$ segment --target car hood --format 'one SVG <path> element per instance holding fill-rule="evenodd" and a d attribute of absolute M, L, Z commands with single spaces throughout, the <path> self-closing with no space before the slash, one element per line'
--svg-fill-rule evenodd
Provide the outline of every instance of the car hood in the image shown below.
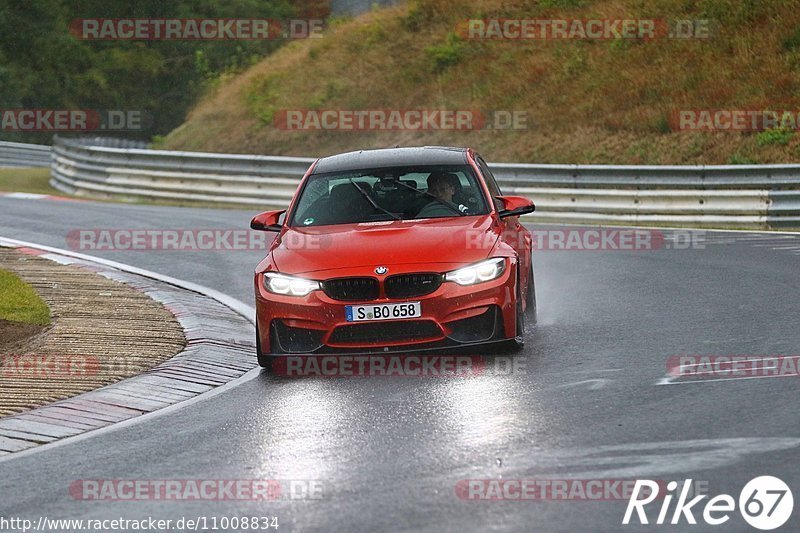
<path fill-rule="evenodd" d="M 471 263 L 487 258 L 499 236 L 499 232 L 490 215 L 475 216 L 323 226 L 306 228 L 298 227 L 287 228 L 275 240 L 272 246 L 272 257 L 277 270 L 289 274 L 299 274 L 317 271 L 349 268 L 365 266 L 371 267 L 407 264 L 438 263 Z"/>

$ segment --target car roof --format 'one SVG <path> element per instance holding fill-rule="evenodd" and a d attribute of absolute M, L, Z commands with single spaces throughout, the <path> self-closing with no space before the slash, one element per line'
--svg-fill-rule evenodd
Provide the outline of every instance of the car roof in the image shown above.
<path fill-rule="evenodd" d="M 398 166 L 466 164 L 467 160 L 467 148 L 435 146 L 424 146 L 366 150 L 356 151 L 320 158 L 315 167 L 313 173 L 322 173 Z"/>

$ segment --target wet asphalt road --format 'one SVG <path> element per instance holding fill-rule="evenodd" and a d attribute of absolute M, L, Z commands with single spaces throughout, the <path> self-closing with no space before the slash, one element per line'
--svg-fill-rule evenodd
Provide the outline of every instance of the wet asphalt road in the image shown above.
<path fill-rule="evenodd" d="M 627 503 L 622 500 L 479 501 L 464 499 L 455 487 L 469 479 L 610 480 L 644 478 L 662 480 L 701 480 L 712 495 L 727 493 L 737 498 L 744 483 L 759 475 L 778 475 L 800 499 L 800 421 L 797 377 L 662 384 L 668 357 L 678 354 L 800 354 L 800 236 L 705 232 L 694 235 L 701 247 L 676 250 L 670 236 L 664 249 L 633 251 L 541 251 L 534 254 L 539 317 L 513 372 L 462 378 L 285 379 L 262 373 L 226 392 L 167 414 L 74 443 L 0 463 L 0 516 L 64 518 L 148 518 L 278 516 L 281 531 L 618 531 Z M 0 198 L 0 235 L 67 249 L 66 233 L 78 228 L 245 228 L 254 212 L 8 199 Z M 277 501 L 83 501 L 70 496 L 69 485 L 78 479 L 277 479 L 320 488 L 319 498 L 290 498 L 285 494 Z M 86 252 L 214 288 L 252 305 L 252 270 L 261 252 Z M 735 511 L 724 527 L 694 526 L 692 530 L 753 531 Z M 687 530 L 686 521 L 674 526 L 628 526 L 628 530 Z M 783 530 L 798 530 L 800 502 Z M 646 508 L 653 522 L 660 503 Z"/>

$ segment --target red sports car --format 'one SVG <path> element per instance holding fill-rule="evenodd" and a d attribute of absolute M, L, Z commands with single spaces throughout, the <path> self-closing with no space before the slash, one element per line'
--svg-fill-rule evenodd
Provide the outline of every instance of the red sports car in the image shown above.
<path fill-rule="evenodd" d="M 519 216 L 534 211 L 533 202 L 520 196 L 503 196 L 485 161 L 469 148 L 418 147 L 358 151 L 317 159 L 307 171 L 288 209 L 261 213 L 250 223 L 253 229 L 279 232 L 255 274 L 258 360 L 262 366 L 269 366 L 274 357 L 289 354 L 324 354 L 409 352 L 503 342 L 523 344 L 526 311 L 532 321 L 536 310 L 530 233 L 519 221 Z"/>

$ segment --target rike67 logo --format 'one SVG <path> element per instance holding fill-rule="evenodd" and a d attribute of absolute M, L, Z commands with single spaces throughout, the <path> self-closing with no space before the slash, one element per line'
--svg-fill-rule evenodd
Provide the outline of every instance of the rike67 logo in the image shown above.
<path fill-rule="evenodd" d="M 679 491 L 677 481 L 670 481 L 666 487 L 667 491 L 665 495 L 659 493 L 659 483 L 651 480 L 636 480 L 622 523 L 626 525 L 630 524 L 635 511 L 639 524 L 651 524 L 652 515 L 648 518 L 645 506 L 661 498 L 661 506 L 654 523 L 660 525 L 667 523 L 675 525 L 684 523 L 693 525 L 697 523 L 694 513 L 701 513 L 706 525 L 721 525 L 727 523 L 737 506 L 733 496 L 726 494 L 717 495 L 706 501 L 704 506 L 697 505 L 709 496 L 702 494 L 689 499 L 692 480 L 686 479 Z M 738 509 L 744 520 L 751 526 L 760 530 L 773 530 L 785 524 L 791 516 L 794 502 L 791 490 L 781 479 L 771 476 L 760 476 L 749 481 L 740 492 L 738 499 Z M 670 518 L 670 509 L 675 495 L 677 500 Z"/>

